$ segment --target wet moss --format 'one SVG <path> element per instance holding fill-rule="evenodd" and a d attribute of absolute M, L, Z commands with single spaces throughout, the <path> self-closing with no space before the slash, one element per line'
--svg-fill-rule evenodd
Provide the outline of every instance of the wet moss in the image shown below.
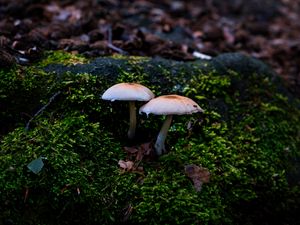
<path fill-rule="evenodd" d="M 122 223 L 141 224 L 268 224 L 275 219 L 281 224 L 297 222 L 300 199 L 299 178 L 300 120 L 299 101 L 287 92 L 280 84 L 274 73 L 259 61 L 236 54 L 216 57 L 211 61 L 179 62 L 161 59 L 127 57 L 99 58 L 83 64 L 72 65 L 67 61 L 75 57 L 66 53 L 49 53 L 38 64 L 28 67 L 16 67 L 0 71 L 1 141 L 0 172 L 1 207 L 3 212 L 0 217 L 4 221 L 12 221 L 17 224 L 118 224 Z M 175 116 L 167 138 L 168 153 L 159 158 L 142 160 L 140 164 L 144 169 L 142 173 L 121 172 L 118 167 L 118 161 L 125 158 L 124 146 L 134 145 L 155 139 L 163 120 L 161 116 L 138 115 L 137 137 L 133 142 L 126 139 L 129 118 L 127 102 L 109 102 L 101 100 L 100 96 L 109 87 L 118 82 L 137 82 L 146 85 L 157 95 L 173 93 L 187 96 L 193 99 L 204 109 L 204 113 L 185 116 Z M 201 192 L 196 192 L 192 183 L 184 173 L 184 166 L 191 164 L 201 165 L 209 169 L 211 176 L 210 182 L 204 185 Z M 34 174 L 27 168 L 27 164 L 41 156 L 46 157 L 44 166 L 40 173 Z M 61 57 L 64 65 L 59 64 Z"/>
<path fill-rule="evenodd" d="M 86 58 L 78 54 L 74 54 L 66 53 L 63 51 L 47 51 L 49 52 L 45 52 L 42 60 L 39 61 L 37 65 L 44 67 L 48 65 L 55 64 L 72 65 L 81 64 L 89 62 L 90 61 Z"/>

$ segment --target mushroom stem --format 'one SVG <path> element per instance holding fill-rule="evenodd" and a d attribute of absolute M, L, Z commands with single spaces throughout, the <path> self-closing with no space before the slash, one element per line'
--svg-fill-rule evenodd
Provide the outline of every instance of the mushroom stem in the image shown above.
<path fill-rule="evenodd" d="M 169 129 L 172 121 L 172 115 L 167 115 L 165 120 L 158 135 L 155 143 L 155 147 L 156 153 L 157 155 L 161 155 L 164 151 L 165 153 L 165 140 Z"/>
<path fill-rule="evenodd" d="M 129 101 L 129 106 L 130 120 L 130 124 L 128 132 L 128 137 L 129 139 L 133 139 L 135 137 L 136 121 L 136 111 L 135 102 L 133 101 Z"/>

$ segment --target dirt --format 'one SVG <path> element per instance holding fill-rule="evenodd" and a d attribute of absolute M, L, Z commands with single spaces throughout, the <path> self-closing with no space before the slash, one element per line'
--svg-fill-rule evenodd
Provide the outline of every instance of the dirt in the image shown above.
<path fill-rule="evenodd" d="M 95 57 L 116 54 L 148 56 L 187 61 L 196 59 L 200 53 L 210 56 L 215 56 L 221 53 L 232 52 L 240 52 L 261 59 L 272 67 L 282 78 L 292 92 L 300 96 L 300 60 L 298 56 L 300 51 L 300 2 L 291 0 L 268 0 L 264 1 L 254 0 L 235 0 L 221 1 L 213 0 L 195 1 L 163 0 L 157 1 L 99 0 L 75 1 L 65 0 L 61 1 L 7 0 L 0 0 L 0 67 L 10 66 L 16 63 L 24 65 L 29 64 L 39 59 L 45 50 L 55 50 L 60 49 L 76 53 L 80 53 L 88 57 Z"/>

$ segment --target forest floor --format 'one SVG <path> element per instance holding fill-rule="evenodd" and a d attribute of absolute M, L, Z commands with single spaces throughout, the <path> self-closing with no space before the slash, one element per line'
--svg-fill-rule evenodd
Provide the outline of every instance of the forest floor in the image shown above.
<path fill-rule="evenodd" d="M 271 66 L 283 79 L 288 86 L 290 91 L 300 97 L 300 57 L 296 57 L 300 54 L 300 1 L 286 0 L 268 0 L 264 1 L 254 0 L 235 0 L 221 1 L 213 0 L 193 1 L 151 0 L 147 1 L 109 0 L 96 0 L 78 1 L 64 0 L 60 1 L 52 0 L 35 1 L 31 0 L 0 0 L 0 66 L 8 66 L 16 62 L 20 64 L 29 64 L 40 58 L 42 51 L 61 49 L 91 57 L 117 54 L 148 56 L 158 56 L 178 60 L 194 60 L 202 54 L 213 56 L 227 52 L 241 52 L 262 60 Z"/>

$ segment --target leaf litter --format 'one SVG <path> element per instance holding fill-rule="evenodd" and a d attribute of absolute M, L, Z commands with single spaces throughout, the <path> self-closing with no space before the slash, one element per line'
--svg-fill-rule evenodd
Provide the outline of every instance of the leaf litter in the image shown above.
<path fill-rule="evenodd" d="M 202 185 L 209 182 L 211 174 L 210 173 L 208 169 L 204 167 L 192 164 L 190 165 L 186 165 L 185 168 L 185 174 L 190 178 L 193 183 L 194 187 L 197 192 L 200 192 L 202 189 Z"/>

